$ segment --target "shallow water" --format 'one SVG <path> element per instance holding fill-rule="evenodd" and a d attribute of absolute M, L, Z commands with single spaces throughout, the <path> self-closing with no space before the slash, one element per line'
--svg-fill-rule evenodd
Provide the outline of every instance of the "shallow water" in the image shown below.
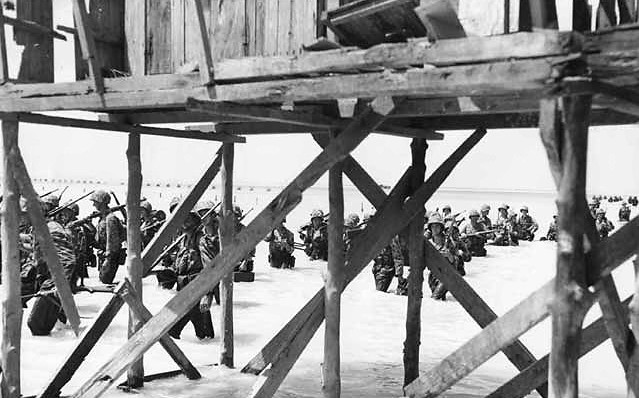
<path fill-rule="evenodd" d="M 406 297 L 375 292 L 370 266 L 346 288 L 343 298 L 341 341 L 343 397 L 400 396 L 403 376 L 402 359 L 406 305 Z M 324 262 L 308 262 L 303 253 L 297 253 L 297 266 L 293 271 L 270 269 L 266 263 L 266 244 L 262 243 L 257 247 L 256 268 L 256 283 L 235 283 L 235 366 L 240 368 L 291 318 L 322 285 L 321 272 Z M 489 247 L 487 258 L 475 258 L 467 266 L 467 280 L 497 314 L 502 314 L 553 277 L 555 252 L 553 242 L 524 242 L 518 247 Z M 178 343 L 190 359 L 200 367 L 205 379 L 193 382 L 181 377 L 147 384 L 141 395 L 152 397 L 246 396 L 256 378 L 210 365 L 218 361 L 220 339 L 199 342 L 188 325 Z M 422 310 L 421 370 L 425 372 L 481 330 L 452 297 L 446 302 L 433 301 L 425 294 Z M 23 327 L 23 382 L 25 395 L 38 393 L 76 341 L 67 326 L 58 323 L 51 337 L 32 337 L 25 323 Z M 580 361 L 580 396 L 604 398 L 626 396 L 621 367 L 608 341 Z M 280 397 L 321 397 L 322 326 L 276 395 Z M 502 354 L 498 354 L 446 393 L 448 397 L 483 397 L 516 374 L 515 369 Z M 495 207 L 501 201 L 527 202 L 534 215 L 553 214 L 551 194 L 486 194 L 445 192 L 434 199 L 428 208 L 446 203 L 460 209 L 471 204 L 487 202 Z M 126 311 L 122 310 L 63 393 L 72 393 L 126 341 Z M 546 355 L 550 345 L 550 325 L 547 319 L 520 339 L 537 358 Z M 109 296 L 82 292 L 76 296 L 84 326 L 88 325 Z M 308 193 L 300 208 L 289 216 L 289 228 L 295 229 L 306 219 L 308 209 L 321 206 L 325 201 L 325 190 L 317 189 Z M 176 292 L 159 289 L 151 277 L 145 280 L 144 302 L 154 314 Z M 147 374 L 173 370 L 177 367 L 160 348 L 154 346 L 144 358 Z M 631 292 L 633 280 L 631 265 L 625 264 L 615 275 L 622 299 Z M 237 192 L 237 201 L 247 208 L 251 201 L 263 207 L 271 193 L 245 190 Z M 161 207 L 170 200 L 171 195 L 159 195 L 148 189 L 143 193 Z M 349 191 L 346 209 L 357 209 L 361 201 L 356 193 Z M 218 324 L 220 307 L 215 306 L 213 310 L 214 324 Z M 591 322 L 600 313 L 595 307 L 586 321 Z M 113 388 L 108 396 L 124 396 Z M 117 279 L 124 277 L 121 268 Z M 75 194 L 70 187 L 69 198 Z M 88 283 L 97 283 L 93 277 Z M 83 204 L 83 211 L 90 210 Z"/>

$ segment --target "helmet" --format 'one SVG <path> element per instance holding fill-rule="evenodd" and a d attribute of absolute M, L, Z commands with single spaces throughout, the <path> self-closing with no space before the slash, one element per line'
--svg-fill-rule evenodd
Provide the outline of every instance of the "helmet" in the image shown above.
<path fill-rule="evenodd" d="M 166 213 L 162 210 L 155 210 L 157 211 L 153 212 L 153 218 L 157 221 L 162 221 L 166 220 Z"/>
<path fill-rule="evenodd" d="M 197 227 L 200 223 L 201 222 L 201 218 L 194 212 L 189 212 L 183 224 L 183 229 L 186 230 L 190 230 Z"/>
<path fill-rule="evenodd" d="M 520 211 L 524 211 L 528 212 L 528 207 L 524 205 L 525 206 L 521 206 Z"/>
<path fill-rule="evenodd" d="M 491 208 L 490 207 L 488 204 L 484 204 L 481 206 L 481 210 L 482 212 L 485 211 L 490 211 Z"/>
<path fill-rule="evenodd" d="M 445 205 L 442 208 L 442 212 L 443 210 L 447 210 L 451 211 L 451 206 L 449 205 Z"/>
<path fill-rule="evenodd" d="M 46 204 L 51 206 L 51 208 L 57 208 L 59 205 L 60 199 L 58 196 L 54 195 L 49 195 L 44 198 L 43 197 L 43 202 Z"/>
<path fill-rule="evenodd" d="M 346 219 L 345 225 L 349 227 L 357 227 L 360 221 L 360 219 L 358 215 L 353 213 L 351 215 L 350 213 Z"/>
<path fill-rule="evenodd" d="M 140 207 L 147 210 L 149 212 L 153 211 L 152 210 L 152 205 L 146 200 L 142 200 L 140 203 Z"/>
<path fill-rule="evenodd" d="M 215 207 L 215 204 L 211 201 L 200 201 L 195 205 L 194 210 L 201 216 L 205 214 L 206 212 Z"/>
<path fill-rule="evenodd" d="M 79 216 L 79 205 L 76 203 L 72 203 L 74 204 L 69 205 L 69 207 L 68 207 L 73 213 L 76 217 Z"/>
<path fill-rule="evenodd" d="M 173 197 L 170 202 L 169 205 L 169 212 L 173 212 L 173 211 L 177 205 L 181 202 L 181 198 L 177 197 Z"/>
<path fill-rule="evenodd" d="M 97 190 L 99 191 L 96 191 L 91 195 L 90 200 L 94 202 L 106 204 L 108 205 L 110 202 L 111 197 L 108 193 L 102 190 Z"/>
<path fill-rule="evenodd" d="M 621 204 L 621 206 L 625 207 L 626 205 L 627 207 L 627 202 L 625 201 L 624 200 Z"/>
<path fill-rule="evenodd" d="M 323 211 L 319 209 L 316 209 L 311 212 L 311 220 L 315 218 L 318 218 L 323 219 L 324 215 Z"/>
<path fill-rule="evenodd" d="M 243 213 L 241 208 L 240 207 L 236 205 L 235 207 L 234 205 L 233 212 L 234 214 L 237 219 L 241 218 Z"/>
<path fill-rule="evenodd" d="M 480 215 L 478 211 L 474 209 L 468 212 L 468 216 L 469 218 L 474 217 L 479 217 Z"/>
<path fill-rule="evenodd" d="M 516 218 L 517 214 L 513 211 L 511 209 L 508 213 L 508 218 Z"/>
<path fill-rule="evenodd" d="M 433 224 L 440 224 L 444 227 L 444 223 L 441 216 L 437 213 L 433 213 L 429 218 L 427 225 L 427 227 L 428 227 Z"/>
<path fill-rule="evenodd" d="M 504 203 L 503 202 L 500 206 L 499 204 L 498 210 L 503 209 L 507 211 L 508 209 L 509 211 L 509 205 L 508 205 Z"/>
<path fill-rule="evenodd" d="M 599 214 L 604 214 L 607 212 L 602 208 L 598 208 L 596 212 L 597 216 Z"/>

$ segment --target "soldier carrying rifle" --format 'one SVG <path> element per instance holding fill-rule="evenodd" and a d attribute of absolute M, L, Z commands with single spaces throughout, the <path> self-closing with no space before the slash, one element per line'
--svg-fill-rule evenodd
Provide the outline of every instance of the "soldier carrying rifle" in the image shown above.
<path fill-rule="evenodd" d="M 106 284 L 112 284 L 119 266 L 125 264 L 126 252 L 121 246 L 126 239 L 126 232 L 121 222 L 109 208 L 110 196 L 107 192 L 101 190 L 93 193 L 90 198 L 98 214 L 99 219 L 96 230 L 96 246 L 98 250 L 98 263 L 99 277 L 100 281 Z"/>
<path fill-rule="evenodd" d="M 319 259 L 327 261 L 328 257 L 328 246 L 327 225 L 324 220 L 325 216 L 322 210 L 316 209 L 311 212 L 311 221 L 300 228 L 299 235 L 305 245 L 305 252 L 311 260 L 315 260 Z"/>
<path fill-rule="evenodd" d="M 294 241 L 294 234 L 284 226 L 286 219 L 284 218 L 266 237 L 264 240 L 269 243 L 269 251 L 268 260 L 271 267 L 276 268 L 293 268 L 295 264 L 295 258 L 292 254 L 295 248 Z"/>

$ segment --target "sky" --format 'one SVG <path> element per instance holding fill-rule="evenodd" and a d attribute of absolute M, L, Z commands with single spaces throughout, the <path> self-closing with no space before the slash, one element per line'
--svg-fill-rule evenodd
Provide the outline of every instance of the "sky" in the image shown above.
<path fill-rule="evenodd" d="M 38 125 L 21 124 L 20 144 L 32 177 L 39 178 L 94 179 L 117 182 L 126 180 L 126 134 Z M 543 147 L 536 129 L 491 130 L 461 163 L 445 184 L 448 188 L 466 188 L 490 190 L 534 190 L 549 191 L 554 189 Z M 288 135 L 247 136 L 247 144 L 236 144 L 235 180 L 238 184 L 255 185 L 286 185 L 320 152 L 310 135 Z M 588 188 L 591 192 L 628 194 L 639 192 L 639 179 L 635 178 L 639 165 L 639 129 L 635 125 L 618 127 L 595 127 L 590 130 L 588 176 Z M 142 159 L 145 182 L 195 182 L 214 157 L 220 143 L 160 137 L 143 136 L 142 141 Z M 372 134 L 352 154 L 380 184 L 393 185 L 410 163 L 410 139 Z M 477 0 L 461 0 L 460 5 L 460 18 L 470 34 L 483 34 L 499 25 L 493 21 L 501 20 L 501 0 L 481 0 L 485 18 L 477 18 Z M 445 140 L 430 142 L 426 157 L 428 173 L 433 171 L 472 131 L 445 132 Z M 73 41 L 65 42 L 55 40 L 56 82 L 73 80 L 73 63 L 65 60 L 73 60 Z M 54 24 L 72 25 L 70 2 L 66 0 L 55 0 Z M 13 75 L 17 74 L 20 49 L 12 42 L 13 30 L 7 24 L 8 54 Z M 561 29 L 570 29 L 570 1 L 557 1 Z M 95 115 L 83 112 L 67 112 L 54 114 L 94 119 Z M 319 183 L 325 185 L 327 180 L 323 178 Z"/>

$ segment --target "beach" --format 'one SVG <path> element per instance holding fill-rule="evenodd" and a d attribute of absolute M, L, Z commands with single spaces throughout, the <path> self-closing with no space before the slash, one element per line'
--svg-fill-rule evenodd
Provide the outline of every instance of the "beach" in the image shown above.
<path fill-rule="evenodd" d="M 342 301 L 341 353 L 342 357 L 342 394 L 349 397 L 402 396 L 402 352 L 405 329 L 406 297 L 393 294 L 396 282 L 391 285 L 391 293 L 376 292 L 370 265 L 346 288 Z M 321 287 L 324 262 L 308 260 L 302 252 L 296 251 L 296 267 L 292 270 L 271 269 L 266 262 L 267 244 L 261 243 L 257 248 L 254 283 L 236 283 L 234 288 L 235 340 L 235 365 L 238 370 L 269 341 L 280 329 Z M 488 247 L 488 257 L 474 259 L 466 265 L 466 279 L 497 314 L 503 314 L 553 277 L 556 251 L 554 242 L 521 242 L 519 247 Z M 200 381 L 189 381 L 183 376 L 148 383 L 139 393 L 145 397 L 207 397 L 213 394 L 236 397 L 246 396 L 256 378 L 217 366 L 220 338 L 198 341 L 190 325 L 183 332 L 179 345 L 204 376 Z M 421 372 L 426 371 L 481 330 L 450 294 L 445 302 L 431 300 L 426 284 L 422 309 Z M 58 323 L 50 337 L 32 337 L 26 325 L 27 309 L 23 323 L 22 376 L 24 395 L 37 394 L 77 341 L 69 327 Z M 427 209 L 434 210 L 448 204 L 453 207 L 453 213 L 487 204 L 491 205 L 491 218 L 495 216 L 497 205 L 505 201 L 515 207 L 526 204 L 540 225 L 540 231 L 544 234 L 554 211 L 554 194 L 550 192 L 481 192 L 457 189 L 441 191 L 426 204 Z M 580 360 L 580 396 L 604 398 L 626 396 L 625 383 L 619 362 L 608 341 Z M 275 396 L 280 397 L 321 397 L 321 367 L 323 348 L 323 325 Z M 447 392 L 446 397 L 483 397 L 518 373 L 502 354 L 498 354 Z M 62 393 L 71 394 L 125 342 L 127 316 L 124 308 Z M 234 191 L 235 201 L 245 210 L 255 208 L 245 221 L 249 222 L 281 188 L 273 187 L 241 186 Z M 305 193 L 303 202 L 287 218 L 287 227 L 294 231 L 307 220 L 311 209 L 318 208 L 328 211 L 326 189 L 315 186 Z M 550 343 L 550 321 L 546 320 L 523 336 L 521 340 L 538 359 L 548 352 Z M 108 294 L 82 292 L 75 296 L 85 329 L 109 298 Z M 176 293 L 158 288 L 154 276 L 144 279 L 144 303 L 154 314 Z M 189 190 L 185 187 L 143 187 L 143 193 L 155 207 L 165 210 L 172 197 L 183 195 Z M 145 356 L 146 373 L 150 374 L 178 369 L 157 344 Z M 631 294 L 634 279 L 631 264 L 625 264 L 614 273 L 622 299 Z M 345 212 L 371 213 L 370 205 L 352 188 L 346 188 Z M 92 186 L 71 184 L 64 196 L 69 199 L 96 188 L 114 192 L 124 201 L 124 185 Z M 205 199 L 218 200 L 221 192 L 217 188 L 206 190 Z M 586 320 L 586 325 L 601 314 L 595 304 Z M 616 226 L 616 210 L 619 205 L 605 203 Z M 212 309 L 214 323 L 218 333 L 220 306 Z M 80 202 L 81 216 L 91 211 L 90 202 Z M 95 269 L 91 269 L 91 277 L 86 284 L 98 284 Z M 107 396 L 126 396 L 123 392 L 111 388 Z M 120 267 L 116 280 L 124 278 L 124 267 Z M 38 184 L 36 188 L 46 191 L 52 185 Z"/>

